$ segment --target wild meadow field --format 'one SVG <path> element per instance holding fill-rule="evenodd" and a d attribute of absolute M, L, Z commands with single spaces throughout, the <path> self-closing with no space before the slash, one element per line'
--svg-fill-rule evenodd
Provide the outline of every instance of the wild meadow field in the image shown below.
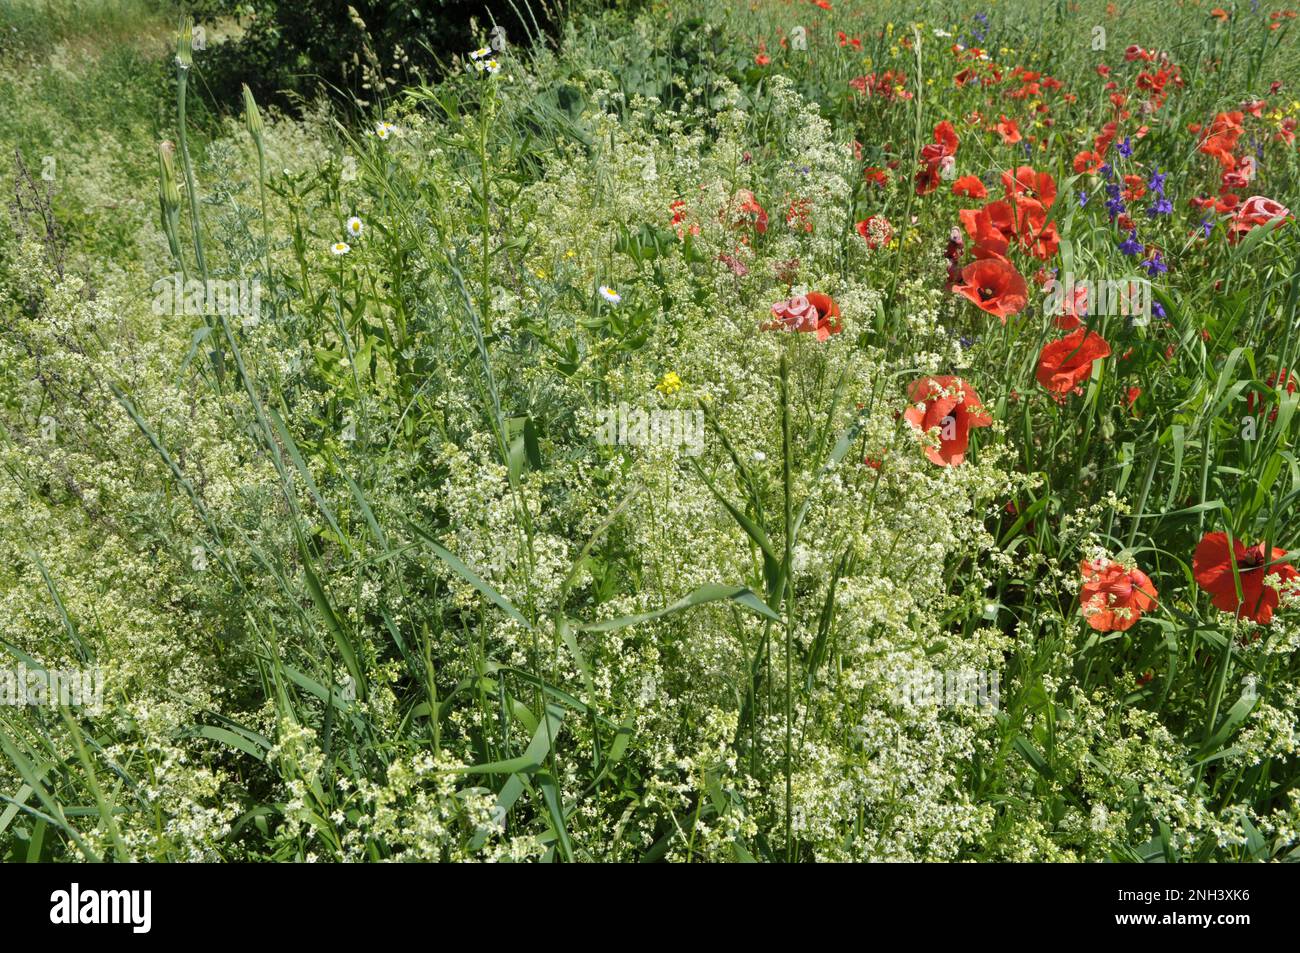
<path fill-rule="evenodd" d="M 160 0 L 5 0 L 0 5 L 0 172 L 9 217 L 0 234 L 0 861 L 887 861 L 1248 862 L 1300 860 L 1300 457 L 1300 280 L 1297 9 L 1264 3 L 762 0 L 703 5 L 674 0 L 530 7 L 503 34 L 482 7 L 428 32 L 357 2 L 327 47 L 342 79 L 292 91 L 228 57 L 276 5 L 208 3 L 186 12 Z M 297 83 L 330 64 L 272 58 Z M 455 52 L 417 57 L 434 33 Z"/>

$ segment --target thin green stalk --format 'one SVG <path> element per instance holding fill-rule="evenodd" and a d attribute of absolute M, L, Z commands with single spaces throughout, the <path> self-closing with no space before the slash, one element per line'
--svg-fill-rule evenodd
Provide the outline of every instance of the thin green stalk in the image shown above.
<path fill-rule="evenodd" d="M 793 505 L 791 425 L 789 391 L 789 371 L 787 358 L 783 353 L 780 363 L 780 390 L 782 414 L 784 521 L 785 629 L 785 751 L 784 764 L 785 786 L 785 830 L 786 862 L 793 862 L 794 848 L 792 836 L 792 716 L 793 667 L 792 660 L 794 632 L 793 533 L 794 524 Z"/>

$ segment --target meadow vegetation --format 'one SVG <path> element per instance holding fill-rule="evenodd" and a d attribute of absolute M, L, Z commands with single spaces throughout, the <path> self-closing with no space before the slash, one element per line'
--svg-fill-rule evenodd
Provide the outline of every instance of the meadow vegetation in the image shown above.
<path fill-rule="evenodd" d="M 1294 859 L 1300 840 L 1300 619 L 1296 596 L 1298 257 L 1300 70 L 1293 10 L 1256 4 L 762 1 L 705 8 L 677 1 L 564 9 L 550 38 L 489 48 L 489 21 L 464 22 L 463 50 L 438 73 L 282 114 L 249 88 L 236 102 L 206 95 L 204 55 L 164 3 L 6 3 L 0 122 L 10 214 L 0 257 L 0 860 L 967 861 L 1258 861 Z M 13 702 L 18 679 L 71 670 L 103 676 L 97 703 Z M 1099 283 L 1145 289 L 1148 308 L 1099 307 Z"/>

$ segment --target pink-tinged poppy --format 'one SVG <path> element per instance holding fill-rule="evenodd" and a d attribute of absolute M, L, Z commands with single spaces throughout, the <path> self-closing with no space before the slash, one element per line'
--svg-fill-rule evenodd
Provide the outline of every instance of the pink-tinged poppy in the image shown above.
<path fill-rule="evenodd" d="M 1009 262 L 995 258 L 975 260 L 964 267 L 961 272 L 962 282 L 953 287 L 954 292 L 965 297 L 981 309 L 1000 318 L 1004 324 L 1008 316 L 1018 313 L 1027 304 L 1027 286 L 1025 280 Z"/>
<path fill-rule="evenodd" d="M 1049 343 L 1041 351 L 1036 373 L 1036 380 L 1050 392 L 1062 397 L 1078 389 L 1091 376 L 1094 362 L 1110 355 L 1111 351 L 1108 343 L 1100 335 L 1081 327 L 1065 337 Z"/>
<path fill-rule="evenodd" d="M 1273 228 L 1278 228 L 1290 213 L 1290 210 L 1277 201 L 1263 196 L 1256 195 L 1248 198 L 1237 207 L 1229 228 L 1230 240 L 1236 241 L 1255 228 L 1274 222 Z"/>
<path fill-rule="evenodd" d="M 824 341 L 832 334 L 840 333 L 842 326 L 838 305 L 827 295 L 817 292 L 810 293 L 774 303 L 771 307 L 774 320 L 761 324 L 761 330 L 780 330 L 809 333 L 815 333 L 819 341 Z"/>
<path fill-rule="evenodd" d="M 939 466 L 953 466 L 962 464 L 969 442 L 969 432 L 972 427 L 991 426 L 992 419 L 983 406 L 978 395 L 970 385 L 960 378 L 949 376 L 919 378 L 909 386 L 909 400 L 913 403 L 904 413 L 904 418 L 918 432 L 925 433 L 935 428 L 939 430 L 939 443 L 937 447 L 927 446 L 924 451 L 929 460 Z"/>
<path fill-rule="evenodd" d="M 1207 533 L 1197 545 L 1193 559 L 1193 575 L 1199 587 L 1211 594 L 1213 605 L 1220 610 L 1241 615 L 1257 623 L 1267 624 L 1279 603 L 1279 591 L 1265 584 L 1266 576 L 1277 575 L 1280 586 L 1292 586 L 1300 575 L 1289 563 L 1278 563 L 1288 552 L 1276 547 L 1271 548 L 1271 556 L 1267 556 L 1263 542 L 1249 547 L 1239 540 L 1233 540 L 1230 548 L 1226 533 Z M 1236 578 L 1240 583 L 1241 594 L 1239 598 L 1232 568 L 1234 563 L 1237 569 Z"/>
<path fill-rule="evenodd" d="M 1103 558 L 1080 563 L 1082 582 L 1079 596 L 1081 612 L 1089 626 L 1099 632 L 1126 631 L 1136 623 L 1143 613 L 1151 610 L 1157 605 L 1157 593 L 1149 577 L 1136 567 L 1129 569 L 1115 562 Z"/>

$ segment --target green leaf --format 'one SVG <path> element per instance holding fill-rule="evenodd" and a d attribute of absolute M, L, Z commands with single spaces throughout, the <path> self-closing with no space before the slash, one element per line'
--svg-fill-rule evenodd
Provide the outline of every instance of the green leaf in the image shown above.
<path fill-rule="evenodd" d="M 344 664 L 355 683 L 358 698 L 365 699 L 367 692 L 366 682 L 350 637 L 345 629 L 342 621 L 335 611 L 323 586 L 312 567 L 312 561 L 305 539 L 294 524 L 302 557 L 304 575 L 312 602 L 325 622 L 343 659 Z"/>
<path fill-rule="evenodd" d="M 1257 698 L 1252 696 L 1243 696 L 1230 708 L 1223 722 L 1215 732 L 1201 747 L 1196 755 L 1198 759 L 1206 758 L 1213 752 L 1217 751 L 1247 718 L 1257 703 Z"/>
<path fill-rule="evenodd" d="M 558 787 L 549 772 L 539 772 L 535 780 L 541 792 L 542 798 L 552 823 L 552 828 L 558 836 L 559 844 L 565 859 L 569 862 L 573 861 L 572 846 L 567 831 L 561 797 Z"/>
<path fill-rule="evenodd" d="M 208 725 L 200 725 L 191 734 L 206 738 L 220 742 L 245 753 L 259 761 L 264 761 L 267 749 L 260 746 L 251 739 L 224 728 Z"/>
<path fill-rule="evenodd" d="M 626 616 L 602 622 L 582 624 L 576 627 L 584 631 L 613 631 L 711 602 L 730 600 L 761 616 L 780 622 L 782 618 L 748 588 L 715 583 L 701 587 L 679 601 L 660 609 L 631 616 Z"/>
<path fill-rule="evenodd" d="M 544 762 L 554 740 L 558 738 L 564 716 L 564 710 L 548 704 L 544 718 L 535 731 L 529 744 L 520 758 L 498 763 L 524 762 L 525 768 L 510 774 L 497 797 L 496 812 L 503 820 L 521 795 L 525 787 L 524 770 L 534 771 Z M 491 832 L 480 830 L 470 840 L 470 850 L 479 850 L 486 841 Z M 498 773 L 473 769 L 456 769 L 464 773 Z"/>
<path fill-rule="evenodd" d="M 471 570 L 466 564 L 439 544 L 425 531 L 413 523 L 407 524 L 427 547 L 463 579 L 479 591 L 512 619 L 530 631 L 534 626 L 503 596 L 488 583 Z"/>
<path fill-rule="evenodd" d="M 569 621 L 563 616 L 559 616 L 556 620 L 556 628 L 561 639 L 573 658 L 582 676 L 588 699 L 595 699 L 595 694 L 594 684 L 590 668 L 580 647 Z"/>

